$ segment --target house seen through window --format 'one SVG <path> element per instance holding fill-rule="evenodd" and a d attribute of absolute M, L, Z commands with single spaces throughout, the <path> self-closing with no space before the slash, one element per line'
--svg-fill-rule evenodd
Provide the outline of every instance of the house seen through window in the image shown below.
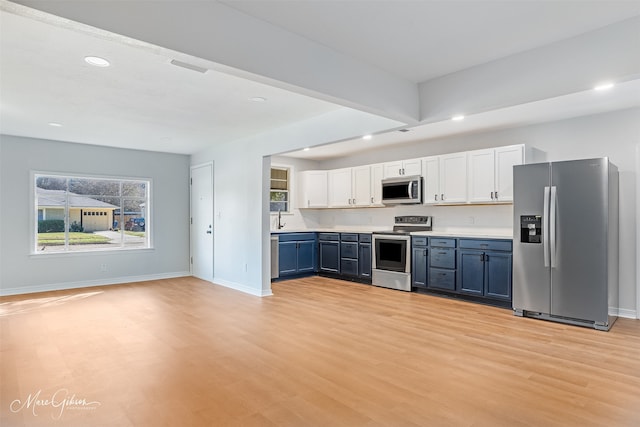
<path fill-rule="evenodd" d="M 271 167 L 270 184 L 270 212 L 289 212 L 290 204 L 290 169 L 285 167 Z"/>
<path fill-rule="evenodd" d="M 35 211 L 35 253 L 70 252 L 104 250 L 114 250 L 150 247 L 149 225 L 150 181 L 143 180 L 92 178 L 36 174 L 34 178 Z"/>

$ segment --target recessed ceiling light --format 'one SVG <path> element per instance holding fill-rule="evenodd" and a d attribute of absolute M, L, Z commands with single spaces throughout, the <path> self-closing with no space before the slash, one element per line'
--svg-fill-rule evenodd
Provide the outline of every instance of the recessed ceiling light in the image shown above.
<path fill-rule="evenodd" d="M 307 147 L 302 150 L 304 151 L 309 151 L 310 149 L 311 148 Z"/>
<path fill-rule="evenodd" d="M 370 140 L 372 139 L 372 135 L 368 134 L 366 135 L 365 135 L 361 138 L 365 140 Z"/>
<path fill-rule="evenodd" d="M 451 117 L 451 120 L 456 121 L 460 121 L 464 120 L 465 116 L 463 115 L 456 115 Z"/>
<path fill-rule="evenodd" d="M 50 122 L 47 124 L 53 127 L 62 127 L 62 124 L 55 122 Z"/>
<path fill-rule="evenodd" d="M 610 82 L 606 82 L 608 83 L 603 83 L 598 85 L 594 87 L 594 90 L 598 91 L 602 91 L 607 90 L 613 88 L 614 84 Z"/>
<path fill-rule="evenodd" d="M 93 66 L 102 67 L 107 67 L 111 64 L 110 63 L 109 61 L 103 58 L 94 56 L 88 56 L 84 58 L 85 62 Z"/>
<path fill-rule="evenodd" d="M 266 100 L 266 98 L 257 96 L 258 97 L 253 97 L 249 98 L 250 101 L 257 102 L 265 102 Z"/>

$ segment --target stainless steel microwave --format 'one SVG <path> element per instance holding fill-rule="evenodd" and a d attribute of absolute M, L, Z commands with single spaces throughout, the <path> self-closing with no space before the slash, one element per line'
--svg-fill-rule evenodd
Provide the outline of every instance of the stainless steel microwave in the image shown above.
<path fill-rule="evenodd" d="M 420 176 L 405 176 L 401 177 L 382 179 L 382 204 L 421 204 L 423 195 L 423 178 Z"/>

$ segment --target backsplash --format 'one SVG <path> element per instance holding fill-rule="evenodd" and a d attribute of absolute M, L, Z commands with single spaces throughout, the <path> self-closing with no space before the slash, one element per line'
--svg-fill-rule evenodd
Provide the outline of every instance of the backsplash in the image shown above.
<path fill-rule="evenodd" d="M 356 227 L 369 228 L 373 230 L 387 229 L 393 226 L 395 216 L 404 215 L 426 215 L 433 216 L 433 228 L 437 231 L 448 231 L 471 230 L 479 232 L 508 231 L 512 229 L 513 215 L 512 204 L 500 205 L 426 206 L 398 206 L 379 208 L 323 209 L 314 209 L 294 210 L 294 214 L 282 215 L 282 221 L 286 224 L 283 230 L 292 229 L 338 228 L 343 227 Z M 275 224 L 272 216 L 272 225 Z"/>

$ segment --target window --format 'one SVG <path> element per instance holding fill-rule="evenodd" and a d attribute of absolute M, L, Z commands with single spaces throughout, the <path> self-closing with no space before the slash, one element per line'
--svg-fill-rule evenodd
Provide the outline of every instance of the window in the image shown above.
<path fill-rule="evenodd" d="M 289 212 L 290 198 L 290 169 L 286 167 L 271 167 L 270 186 L 270 212 Z"/>
<path fill-rule="evenodd" d="M 37 254 L 149 248 L 150 244 L 149 228 L 150 180 L 120 179 L 34 174 L 35 224 L 34 252 Z"/>

